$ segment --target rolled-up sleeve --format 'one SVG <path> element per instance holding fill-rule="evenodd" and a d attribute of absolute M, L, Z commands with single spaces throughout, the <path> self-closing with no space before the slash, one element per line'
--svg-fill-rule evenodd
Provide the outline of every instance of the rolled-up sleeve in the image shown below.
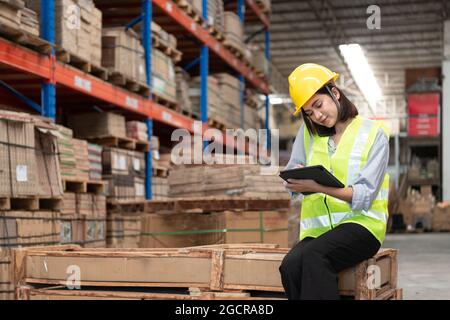
<path fill-rule="evenodd" d="M 361 210 L 368 210 L 376 197 L 381 187 L 386 171 L 389 159 L 389 140 L 381 128 L 379 130 L 369 153 L 367 161 L 352 186 L 353 190 L 353 193 L 351 205 L 352 210 L 356 211 Z"/>
<path fill-rule="evenodd" d="M 295 168 L 296 166 L 300 164 L 304 166 L 305 164 L 306 166 L 306 156 L 304 148 L 304 124 L 302 124 L 298 132 L 294 142 L 291 154 L 290 159 L 284 170 L 287 170 Z M 302 193 L 291 192 L 289 189 L 288 191 L 292 198 L 297 198 L 297 199 L 302 197 Z"/>

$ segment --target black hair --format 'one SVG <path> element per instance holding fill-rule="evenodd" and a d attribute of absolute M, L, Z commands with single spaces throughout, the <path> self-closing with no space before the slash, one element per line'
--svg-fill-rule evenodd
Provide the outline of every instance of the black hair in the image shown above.
<path fill-rule="evenodd" d="M 358 114 L 358 110 L 355 106 L 336 85 L 332 82 L 325 85 L 315 93 L 318 94 L 326 94 L 330 95 L 332 99 L 336 102 L 336 98 L 332 95 L 331 90 L 334 86 L 340 93 L 340 97 L 337 102 L 339 104 L 338 109 L 338 121 L 346 121 L 351 118 L 355 118 Z M 314 123 L 302 108 L 301 111 L 304 122 L 310 134 L 314 135 L 316 134 L 322 137 L 327 136 L 333 136 L 336 132 L 334 126 L 330 128 Z"/>

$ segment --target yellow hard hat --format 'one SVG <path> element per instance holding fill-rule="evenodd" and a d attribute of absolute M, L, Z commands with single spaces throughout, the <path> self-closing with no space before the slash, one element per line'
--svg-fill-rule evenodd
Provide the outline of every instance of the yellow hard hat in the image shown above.
<path fill-rule="evenodd" d="M 323 66 L 312 63 L 307 63 L 299 66 L 288 76 L 289 86 L 289 90 L 291 98 L 296 108 L 295 112 L 292 114 L 296 115 L 300 112 L 305 103 L 322 87 L 331 80 L 335 81 L 340 75 Z"/>

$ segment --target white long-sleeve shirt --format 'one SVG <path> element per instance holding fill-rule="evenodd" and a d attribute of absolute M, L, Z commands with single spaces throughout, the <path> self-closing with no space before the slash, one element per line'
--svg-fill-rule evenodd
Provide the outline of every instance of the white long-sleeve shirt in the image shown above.
<path fill-rule="evenodd" d="M 358 175 L 353 185 L 350 186 L 353 188 L 353 195 L 351 205 L 352 210 L 368 210 L 379 191 L 385 175 L 389 159 L 389 140 L 381 128 L 378 131 L 371 149 L 368 156 L 367 162 Z M 293 147 L 290 159 L 285 169 L 286 170 L 295 168 L 299 164 L 306 166 L 306 157 L 304 145 L 304 123 L 298 131 Z M 333 155 L 336 149 L 333 139 L 329 138 L 328 143 L 328 149 L 330 157 Z M 300 194 L 290 192 L 292 197 L 298 197 Z"/>

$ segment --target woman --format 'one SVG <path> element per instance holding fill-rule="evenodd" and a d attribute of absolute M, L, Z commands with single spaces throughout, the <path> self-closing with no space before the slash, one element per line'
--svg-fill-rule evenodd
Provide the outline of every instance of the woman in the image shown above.
<path fill-rule="evenodd" d="M 384 239 L 388 217 L 387 204 L 389 177 L 386 172 L 389 155 L 388 133 L 378 122 L 360 117 L 356 108 L 336 86 L 334 81 L 338 78 L 337 74 L 322 66 L 315 64 L 303 64 L 294 70 L 289 77 L 290 95 L 296 107 L 295 115 L 301 112 L 304 122 L 297 135 L 290 160 L 286 169 L 305 166 L 322 165 L 347 186 L 343 189 L 323 186 L 312 180 L 301 180 L 289 179 L 285 185 L 293 195 L 304 192 L 313 192 L 302 199 L 300 230 L 300 242 L 295 245 L 285 257 L 280 267 L 282 282 L 289 299 L 339 299 L 338 288 L 338 273 L 376 254 Z"/>

